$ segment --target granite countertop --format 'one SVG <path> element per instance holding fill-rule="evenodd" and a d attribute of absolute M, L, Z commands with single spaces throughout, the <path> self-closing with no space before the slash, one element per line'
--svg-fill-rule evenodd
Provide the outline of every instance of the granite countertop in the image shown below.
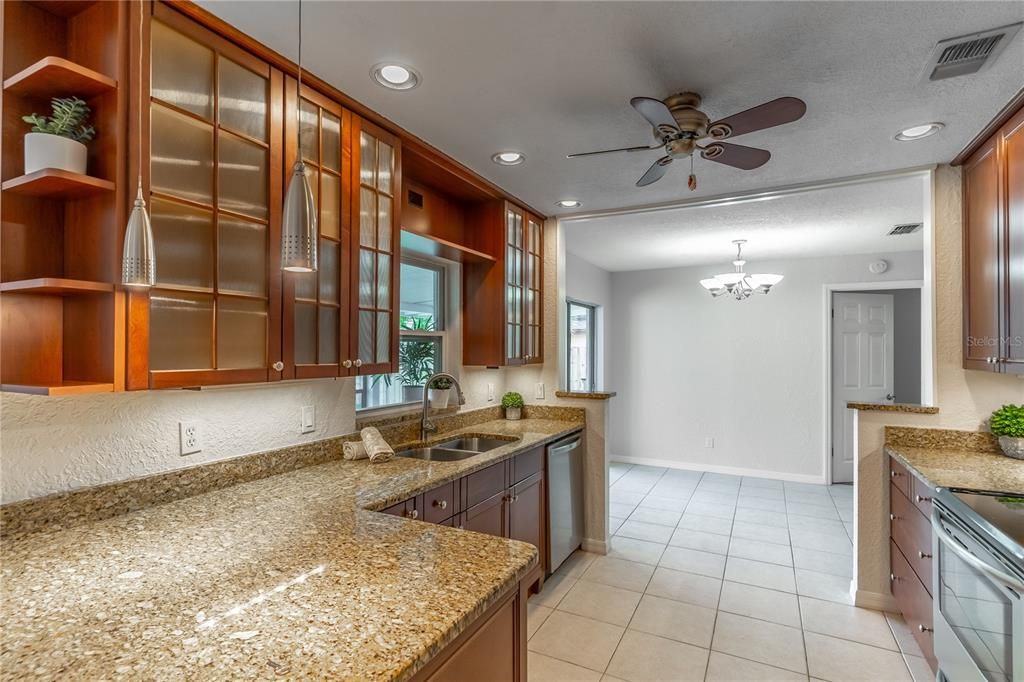
<path fill-rule="evenodd" d="M 974 450 L 964 448 L 915 446 L 886 444 L 885 453 L 891 455 L 916 472 L 933 487 L 951 487 L 990 492 L 1024 495 L 1024 461 L 1014 459 L 995 452 Z"/>
<path fill-rule="evenodd" d="M 11 539 L 3 543 L 0 672 L 3 679 L 50 678 L 69 674 L 88 679 L 115 679 L 328 677 L 370 679 L 407 679 L 465 628 L 499 596 L 536 566 L 537 549 L 524 543 L 368 511 L 384 507 L 583 427 L 579 422 L 544 419 L 485 422 L 443 434 L 476 433 L 519 437 L 519 441 L 459 462 L 427 462 L 399 457 L 387 463 L 332 461 L 55 532 L 38 532 Z"/>
<path fill-rule="evenodd" d="M 938 414 L 939 408 L 935 406 L 927 406 L 918 404 L 896 403 L 879 403 L 850 401 L 846 403 L 848 408 L 863 411 L 873 411 L 894 412 L 924 414 Z"/>

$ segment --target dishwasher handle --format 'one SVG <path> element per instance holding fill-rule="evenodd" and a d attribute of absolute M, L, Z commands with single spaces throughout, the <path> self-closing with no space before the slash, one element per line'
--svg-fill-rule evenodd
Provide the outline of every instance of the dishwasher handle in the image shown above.
<path fill-rule="evenodd" d="M 578 448 L 582 440 L 578 437 L 571 441 L 560 444 L 549 449 L 549 455 L 560 456 Z"/>

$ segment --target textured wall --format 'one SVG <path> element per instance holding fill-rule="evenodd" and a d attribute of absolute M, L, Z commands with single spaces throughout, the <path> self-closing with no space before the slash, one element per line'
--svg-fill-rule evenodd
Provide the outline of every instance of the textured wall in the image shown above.
<path fill-rule="evenodd" d="M 697 282 L 724 269 L 719 265 L 612 273 L 612 304 L 616 318 L 611 341 L 615 351 L 610 384 L 619 394 L 611 418 L 611 451 L 616 456 L 649 463 L 820 482 L 824 480 L 824 378 L 827 357 L 823 342 L 826 317 L 824 284 L 922 279 L 922 252 L 898 253 L 753 262 L 749 269 L 786 275 L 776 291 L 741 302 L 711 298 Z M 871 275 L 867 265 L 883 256 L 891 266 L 883 275 Z M 705 438 L 714 438 L 714 448 L 705 448 Z"/>
<path fill-rule="evenodd" d="M 566 253 L 565 276 L 566 294 L 568 298 L 597 306 L 596 313 L 597 348 L 595 388 L 599 390 L 615 390 L 608 384 L 613 353 L 610 346 L 611 330 L 614 324 L 611 308 L 611 273 L 571 253 Z"/>
<path fill-rule="evenodd" d="M 858 603 L 873 604 L 889 596 L 888 511 L 889 507 L 886 464 L 882 452 L 885 424 L 970 430 L 984 430 L 986 419 L 993 410 L 1007 402 L 1024 403 L 1024 380 L 1010 375 L 962 369 L 962 214 L 960 169 L 942 165 L 935 173 L 934 232 L 936 403 L 941 410 L 936 415 L 866 412 L 858 413 L 858 451 L 856 529 Z"/>

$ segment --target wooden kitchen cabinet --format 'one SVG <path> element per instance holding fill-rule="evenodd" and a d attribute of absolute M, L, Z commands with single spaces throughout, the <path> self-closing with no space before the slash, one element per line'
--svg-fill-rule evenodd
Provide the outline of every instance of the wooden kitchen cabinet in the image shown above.
<path fill-rule="evenodd" d="M 543 363 L 543 221 L 508 200 L 484 203 L 472 215 L 479 232 L 491 236 L 481 249 L 498 257 L 496 263 L 470 263 L 464 269 L 464 363 L 468 365 L 509 366 Z"/>
<path fill-rule="evenodd" d="M 507 520 L 506 515 L 506 503 L 507 493 L 502 491 L 464 511 L 460 525 L 463 529 L 501 537 L 506 537 Z"/>
<path fill-rule="evenodd" d="M 1020 109 L 967 160 L 963 167 L 963 253 L 964 267 L 963 368 L 1018 374 L 1024 373 L 1024 109 Z"/>

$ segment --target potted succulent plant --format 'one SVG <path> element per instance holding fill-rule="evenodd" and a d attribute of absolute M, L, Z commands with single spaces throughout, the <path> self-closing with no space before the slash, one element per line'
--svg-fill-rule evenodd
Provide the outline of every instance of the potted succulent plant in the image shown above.
<path fill-rule="evenodd" d="M 452 384 L 451 380 L 445 377 L 438 377 L 430 386 L 428 390 L 430 406 L 435 409 L 442 409 L 448 406 L 450 391 Z"/>
<path fill-rule="evenodd" d="M 34 113 L 23 117 L 24 121 L 32 125 L 32 129 L 24 137 L 24 173 L 28 174 L 46 168 L 55 168 L 81 174 L 86 174 L 87 152 L 85 143 L 95 136 L 95 129 L 87 123 L 91 110 L 85 101 L 77 97 L 64 98 L 53 98 L 51 102 L 52 115 L 48 117 Z"/>
<path fill-rule="evenodd" d="M 991 432 L 998 437 L 999 444 L 1004 454 L 1017 459 L 1024 459 L 1024 405 L 1007 404 L 995 411 L 990 417 L 989 424 Z"/>
<path fill-rule="evenodd" d="M 506 392 L 502 398 L 502 406 L 505 410 L 505 418 L 508 420 L 517 420 L 521 419 L 521 413 L 524 403 L 522 395 L 516 392 Z"/>

